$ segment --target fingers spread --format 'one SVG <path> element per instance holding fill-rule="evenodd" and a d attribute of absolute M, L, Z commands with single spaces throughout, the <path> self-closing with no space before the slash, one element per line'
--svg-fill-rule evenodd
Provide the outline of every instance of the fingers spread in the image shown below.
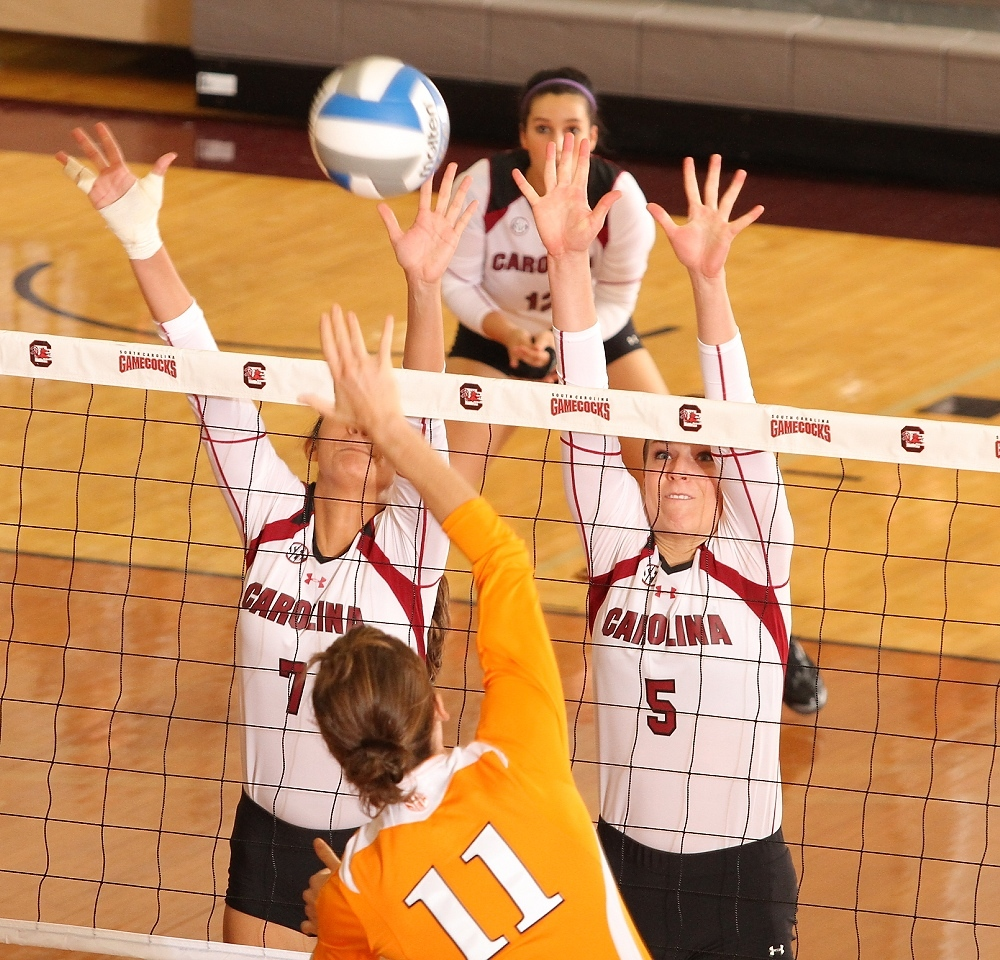
<path fill-rule="evenodd" d="M 437 212 L 447 212 L 451 204 L 453 186 L 455 177 L 457 173 L 457 163 L 452 162 L 446 165 L 439 189 Z M 421 202 L 423 199 L 423 186 L 421 189 Z M 432 177 L 429 177 L 427 182 L 431 181 Z M 428 201 L 428 209 L 431 207 Z"/>
<path fill-rule="evenodd" d="M 661 226 L 667 235 L 669 236 L 679 228 L 663 207 L 655 203 L 649 203 L 646 208 L 651 215 Z"/>
<path fill-rule="evenodd" d="M 108 160 L 112 165 L 125 163 L 124 155 L 118 143 L 107 124 L 100 122 L 94 125 L 103 151 Z"/>
<path fill-rule="evenodd" d="M 160 176 L 164 175 L 169 167 L 177 158 L 178 154 L 174 152 L 170 152 L 157 159 L 152 168 L 151 172 Z"/>
<path fill-rule="evenodd" d="M 110 165 L 106 157 L 102 151 L 82 128 L 74 128 L 72 134 L 80 146 L 86 156 L 99 170 L 107 167 Z"/>
<path fill-rule="evenodd" d="M 734 174 L 730 184 L 720 201 L 719 205 L 719 209 L 725 216 L 728 219 L 730 215 L 744 183 L 747 175 L 745 170 L 739 169 Z"/>
<path fill-rule="evenodd" d="M 515 168 L 512 174 L 513 179 L 523 195 L 528 201 L 530 205 L 534 206 L 539 201 L 540 197 L 521 172 L 521 171 Z"/>
<path fill-rule="evenodd" d="M 721 156 L 718 154 L 714 154 L 710 157 L 709 165 L 705 180 L 704 203 L 710 207 L 715 208 L 718 206 L 718 199 L 721 170 Z"/>
<path fill-rule="evenodd" d="M 701 205 L 701 196 L 697 181 L 697 177 L 693 158 L 687 156 L 683 162 L 683 177 L 685 189 L 685 193 L 690 209 Z"/>
<path fill-rule="evenodd" d="M 377 211 L 385 226 L 390 239 L 390 243 L 394 246 L 404 235 L 393 210 L 387 203 L 383 202 L 378 204 Z M 421 203 L 423 202 L 423 198 L 421 194 Z"/>

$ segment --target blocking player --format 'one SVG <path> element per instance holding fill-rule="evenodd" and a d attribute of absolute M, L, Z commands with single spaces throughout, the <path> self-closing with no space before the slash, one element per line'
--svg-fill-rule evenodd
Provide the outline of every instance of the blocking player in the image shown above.
<path fill-rule="evenodd" d="M 642 487 L 622 467 L 617 438 L 570 433 L 563 436 L 565 486 L 591 566 L 589 613 L 594 650 L 601 778 L 599 836 L 636 924 L 654 958 L 791 956 L 797 897 L 796 875 L 782 835 L 779 741 L 783 672 L 789 646 L 792 524 L 776 459 L 769 453 L 653 439 L 647 442 Z M 568 139 L 558 163 L 550 148 L 544 198 L 522 177 L 518 178 L 548 251 L 560 376 L 570 386 L 607 387 L 605 364 L 589 283 L 588 248 L 615 196 L 605 197 L 591 213 L 586 199 L 588 144 L 573 151 Z M 754 401 L 745 355 L 726 290 L 725 265 L 731 241 L 763 211 L 759 206 L 732 222 L 729 217 L 746 175 L 740 170 L 719 199 L 720 157 L 711 160 L 702 200 L 691 158 L 683 165 L 690 219 L 678 227 L 658 205 L 649 205 L 692 281 L 706 398 L 741 402 Z"/>
<path fill-rule="evenodd" d="M 322 742 L 312 710 L 307 661 L 357 623 L 379 624 L 424 657 L 449 543 L 410 482 L 398 474 L 363 431 L 323 418 L 305 444 L 315 482 L 304 485 L 274 451 L 254 404 L 196 395 L 189 399 L 202 428 L 203 444 L 246 549 L 244 590 L 237 618 L 237 655 L 243 707 L 245 784 L 232 831 L 230 871 L 224 918 L 224 938 L 230 942 L 304 950 L 312 947 L 298 930 L 305 917 L 300 893 L 319 864 L 311 845 L 318 834 L 339 850 L 366 818 L 363 807 Z M 97 144 L 80 129 L 73 134 L 97 174 L 61 152 L 57 157 L 126 247 L 132 268 L 161 335 L 171 346 L 217 350 L 203 313 L 179 277 L 156 227 L 165 171 L 175 155 L 164 155 L 141 182 L 130 172 L 109 128 L 97 125 Z M 404 233 L 387 205 L 378 208 L 408 282 L 409 311 L 403 365 L 438 372 L 444 365 L 440 278 L 475 204 L 465 208 L 466 182 L 449 201 L 455 173 L 453 164 L 444 175 L 442 198 L 434 210 L 429 181 L 421 191 L 417 221 Z M 442 460 L 447 456 L 444 426 L 439 420 L 415 420 L 407 427 L 425 436 Z"/>
<path fill-rule="evenodd" d="M 462 237 L 442 284 L 445 300 L 460 322 L 448 361 L 448 371 L 478 377 L 531 375 L 549 370 L 548 347 L 552 346 L 549 259 L 527 203 L 511 177 L 516 170 L 543 196 L 546 149 L 551 142 L 559 146 L 567 133 L 596 145 L 600 124 L 597 103 L 589 77 L 567 66 L 534 74 L 521 91 L 519 113 L 520 148 L 478 161 L 468 171 L 474 181 L 469 195 L 479 201 L 478 211 Z M 631 322 L 656 231 L 641 189 L 631 174 L 599 157 L 591 157 L 587 194 L 592 207 L 612 189 L 621 193 L 590 247 L 594 305 L 603 345 L 610 387 L 664 395 L 668 388 Z M 487 452 L 497 455 L 515 428 L 454 421 L 448 425 L 452 462 L 474 486 L 482 487 Z M 824 706 L 827 691 L 818 671 L 797 639 L 791 638 L 783 691 L 784 702 L 796 712 L 812 713 Z M 638 476 L 643 463 L 643 444 L 631 438 L 621 439 L 623 463 Z"/>
<path fill-rule="evenodd" d="M 317 876 L 309 894 L 310 929 L 319 933 L 314 960 L 455 960 L 496 957 L 532 960 L 572 957 L 600 960 L 648 958 L 622 905 L 570 768 L 564 697 L 557 664 L 540 607 L 526 547 L 467 482 L 408 427 L 401 414 L 390 367 L 391 321 L 387 324 L 377 360 L 367 355 L 356 319 L 337 310 L 323 319 L 323 345 L 335 383 L 336 406 L 314 397 L 309 399 L 327 420 L 338 416 L 368 434 L 390 463 L 417 488 L 432 513 L 471 562 L 479 597 L 477 647 L 484 673 L 484 696 L 475 742 L 445 753 L 441 736 L 445 710 L 412 650 L 380 631 L 359 627 L 321 655 L 313 699 L 323 738 L 376 817 L 349 842 L 342 863 L 327 855 L 335 873 Z"/>

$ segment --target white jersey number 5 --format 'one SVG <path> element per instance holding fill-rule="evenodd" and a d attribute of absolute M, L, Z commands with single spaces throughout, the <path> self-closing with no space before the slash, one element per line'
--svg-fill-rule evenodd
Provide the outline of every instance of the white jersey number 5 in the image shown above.
<path fill-rule="evenodd" d="M 487 824 L 461 856 L 465 863 L 479 857 L 520 911 L 523 917 L 516 926 L 522 934 L 564 901 L 559 893 L 547 896 L 511 848 L 491 824 Z M 436 870 L 432 866 L 403 901 L 410 907 L 422 902 L 467 960 L 488 960 L 509 944 L 508 939 L 502 935 L 492 941 Z"/>

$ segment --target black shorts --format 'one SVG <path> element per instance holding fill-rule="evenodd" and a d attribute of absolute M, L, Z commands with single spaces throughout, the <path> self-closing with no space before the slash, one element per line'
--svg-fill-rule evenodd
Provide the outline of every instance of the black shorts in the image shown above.
<path fill-rule="evenodd" d="M 506 376 L 516 377 L 516 373 L 511 369 L 509 355 L 506 348 L 501 343 L 489 339 L 460 324 L 455 339 L 448 356 L 474 360 L 490 366 Z M 604 342 L 606 363 L 609 364 L 629 353 L 644 347 L 631 318 L 620 331 Z"/>
<path fill-rule="evenodd" d="M 671 854 L 640 844 L 600 819 L 597 833 L 625 903 L 654 960 L 743 960 L 747 958 L 794 957 L 793 947 L 797 900 L 797 882 L 791 858 L 780 829 L 770 837 L 731 848 L 695 854 Z"/>
<path fill-rule="evenodd" d="M 300 827 L 278 819 L 243 793 L 236 812 L 230 844 L 231 851 L 226 905 L 243 913 L 296 930 L 306 918 L 302 895 L 312 875 L 325 867 L 313 851 L 312 842 L 315 837 L 322 837 L 338 856 L 342 856 L 347 843 L 356 830 L 319 831 Z"/>

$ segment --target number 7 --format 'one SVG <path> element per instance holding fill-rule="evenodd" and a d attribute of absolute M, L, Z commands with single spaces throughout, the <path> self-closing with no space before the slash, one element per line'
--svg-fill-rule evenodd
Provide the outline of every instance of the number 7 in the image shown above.
<path fill-rule="evenodd" d="M 306 662 L 279 658 L 279 673 L 282 678 L 293 678 L 290 686 L 286 713 L 296 715 L 299 709 L 303 692 L 306 676 Z"/>

